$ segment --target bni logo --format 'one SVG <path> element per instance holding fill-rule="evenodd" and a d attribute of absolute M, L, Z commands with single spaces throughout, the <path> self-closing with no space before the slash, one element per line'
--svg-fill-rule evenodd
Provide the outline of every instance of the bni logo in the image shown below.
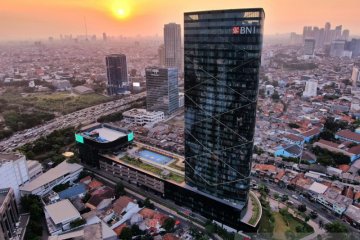
<path fill-rule="evenodd" d="M 254 26 L 244 27 L 246 26 L 239 27 L 241 26 L 233 26 L 232 29 L 232 34 L 252 34 L 256 33 L 256 27 Z"/>

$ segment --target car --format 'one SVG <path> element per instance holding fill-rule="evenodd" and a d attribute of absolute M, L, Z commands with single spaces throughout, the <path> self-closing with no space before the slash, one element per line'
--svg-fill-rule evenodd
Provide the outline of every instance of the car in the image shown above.
<path fill-rule="evenodd" d="M 291 197 L 297 200 L 298 200 L 298 197 L 296 195 L 292 195 Z"/>

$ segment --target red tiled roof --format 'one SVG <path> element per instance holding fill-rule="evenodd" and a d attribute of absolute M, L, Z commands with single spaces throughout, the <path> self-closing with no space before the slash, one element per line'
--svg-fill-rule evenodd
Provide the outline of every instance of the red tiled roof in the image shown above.
<path fill-rule="evenodd" d="M 336 133 L 336 135 L 337 135 L 344 138 L 351 139 L 351 140 L 360 142 L 360 134 L 353 132 L 349 130 L 342 130 Z"/>
<path fill-rule="evenodd" d="M 275 172 L 277 168 L 275 167 L 277 166 L 266 164 L 257 164 L 254 166 L 255 170 L 264 171 L 271 171 Z"/>
<path fill-rule="evenodd" d="M 139 210 L 139 214 L 145 219 L 146 218 L 153 218 L 153 217 L 155 213 L 155 211 L 151 209 L 147 208 L 143 208 L 140 212 Z"/>
<path fill-rule="evenodd" d="M 339 144 L 329 141 L 321 139 L 318 141 L 320 143 L 334 148 L 338 148 Z"/>
<path fill-rule="evenodd" d="M 90 182 L 92 178 L 90 177 L 92 176 L 87 176 L 81 179 L 80 180 L 81 183 L 85 182 L 90 180 Z"/>
<path fill-rule="evenodd" d="M 170 233 L 168 233 L 164 235 L 162 239 L 163 240 L 179 240 L 181 239 L 177 237 Z"/>
<path fill-rule="evenodd" d="M 319 134 L 320 132 L 320 128 L 314 128 L 310 130 L 302 133 L 301 135 L 307 137 L 313 136 Z"/>
<path fill-rule="evenodd" d="M 286 137 L 285 138 L 289 139 L 293 141 L 301 141 L 305 140 L 301 137 L 293 134 L 288 134 L 284 136 Z"/>
<path fill-rule="evenodd" d="M 96 189 L 104 185 L 103 184 L 103 183 L 100 182 L 96 180 L 91 181 L 88 185 L 88 186 L 92 191 L 92 189 Z"/>
<path fill-rule="evenodd" d="M 123 224 L 119 226 L 112 230 L 117 234 L 118 237 L 122 232 L 122 230 L 126 227 L 128 226 L 124 223 L 125 224 Z"/>
<path fill-rule="evenodd" d="M 116 200 L 113 205 L 113 210 L 119 215 L 120 215 L 123 209 L 126 208 L 129 203 L 133 201 L 134 200 L 129 197 L 125 196 L 122 196 Z"/>
<path fill-rule="evenodd" d="M 285 170 L 280 170 L 276 176 L 275 175 L 275 179 L 281 180 L 281 179 L 285 174 Z"/>
<path fill-rule="evenodd" d="M 348 152 L 352 153 L 357 155 L 360 154 L 360 145 L 356 145 L 358 146 L 354 146 L 349 149 Z"/>
<path fill-rule="evenodd" d="M 343 165 L 338 165 L 338 169 L 342 170 L 343 172 L 347 172 L 350 168 L 350 166 L 346 164 L 341 164 Z"/>
<path fill-rule="evenodd" d="M 358 193 L 355 193 L 354 200 L 360 199 L 360 192 L 356 192 Z"/>

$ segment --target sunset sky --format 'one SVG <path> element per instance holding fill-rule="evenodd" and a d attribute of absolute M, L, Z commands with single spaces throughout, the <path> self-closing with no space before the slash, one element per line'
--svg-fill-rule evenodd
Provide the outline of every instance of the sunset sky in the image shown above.
<path fill-rule="evenodd" d="M 236 8 L 263 7 L 266 13 L 265 28 L 265 34 L 286 33 L 293 31 L 300 33 L 304 25 L 316 25 L 323 26 L 326 21 L 330 21 L 333 26 L 342 24 L 344 28 L 350 29 L 351 34 L 360 34 L 359 17 L 359 0 L 0 0 L 0 40 L 33 39 L 51 36 L 58 38 L 60 34 L 84 34 L 84 17 L 86 17 L 89 34 L 100 34 L 105 31 L 108 35 L 135 36 L 139 34 L 145 36 L 157 34 L 161 37 L 164 24 L 170 22 L 183 23 L 183 12 L 191 11 Z"/>

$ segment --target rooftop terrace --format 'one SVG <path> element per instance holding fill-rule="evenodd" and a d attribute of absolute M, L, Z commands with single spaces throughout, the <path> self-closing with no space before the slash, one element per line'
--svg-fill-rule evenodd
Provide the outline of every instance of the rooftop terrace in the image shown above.
<path fill-rule="evenodd" d="M 81 132 L 76 135 L 79 135 L 85 138 L 101 143 L 111 142 L 128 135 L 129 134 L 125 131 L 127 130 L 118 129 L 109 125 L 105 124 L 94 124 L 87 127 L 82 128 L 82 132 Z"/>

